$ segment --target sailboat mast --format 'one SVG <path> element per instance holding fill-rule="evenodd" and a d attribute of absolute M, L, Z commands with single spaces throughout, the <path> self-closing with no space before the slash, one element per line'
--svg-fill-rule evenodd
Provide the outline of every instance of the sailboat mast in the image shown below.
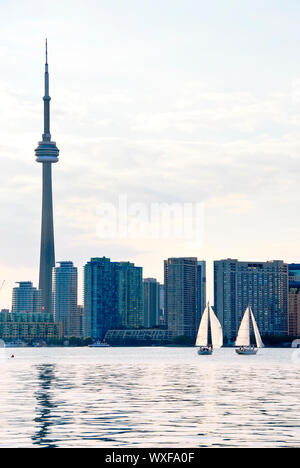
<path fill-rule="evenodd" d="M 210 305 L 208 308 L 208 318 L 207 335 L 207 344 L 209 347 L 212 343 L 211 328 L 211 324 L 210 309 Z"/>

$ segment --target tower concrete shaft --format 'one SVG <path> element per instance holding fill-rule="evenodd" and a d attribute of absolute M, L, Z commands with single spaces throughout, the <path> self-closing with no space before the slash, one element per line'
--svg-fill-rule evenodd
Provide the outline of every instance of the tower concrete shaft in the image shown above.
<path fill-rule="evenodd" d="M 54 230 L 53 219 L 52 185 L 52 168 L 50 162 L 43 162 L 43 183 L 42 206 L 42 222 L 41 235 L 40 258 L 39 288 L 42 292 L 42 305 L 46 313 L 52 313 L 51 301 L 52 295 L 52 270 L 55 266 Z"/>
<path fill-rule="evenodd" d="M 42 140 L 38 145 L 35 151 L 36 157 L 36 161 L 42 163 L 43 167 L 43 177 L 42 181 L 43 185 L 42 196 L 42 221 L 41 236 L 40 259 L 39 288 L 42 294 L 42 306 L 44 311 L 48 313 L 52 313 L 52 270 L 55 266 L 54 228 L 53 217 L 52 184 L 52 164 L 58 162 L 59 151 L 55 142 L 51 142 L 50 125 L 50 108 L 49 83 L 47 41 L 46 39 L 45 87 L 45 94 L 43 98 L 44 104 L 44 132 L 42 136 Z"/>

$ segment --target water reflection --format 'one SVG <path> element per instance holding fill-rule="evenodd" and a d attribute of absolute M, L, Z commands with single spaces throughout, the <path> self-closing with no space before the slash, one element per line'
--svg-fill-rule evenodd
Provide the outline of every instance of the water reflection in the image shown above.
<path fill-rule="evenodd" d="M 139 393 L 141 386 L 140 381 L 143 376 L 143 369 L 139 366 L 131 366 L 129 365 L 125 368 L 108 365 L 97 365 L 92 368 L 86 369 L 83 375 L 83 380 L 80 385 L 84 390 L 84 397 L 81 402 L 78 425 L 80 422 L 81 438 L 81 443 L 92 443 L 98 446 L 103 446 L 108 445 L 117 447 L 126 445 L 122 439 L 134 439 L 135 435 L 139 430 L 139 424 L 136 424 L 136 420 L 144 410 L 144 406 L 141 406 L 139 399 Z"/>
<path fill-rule="evenodd" d="M 35 410 L 37 415 L 34 420 L 38 427 L 38 429 L 32 437 L 33 444 L 49 448 L 56 448 L 57 446 L 54 441 L 48 436 L 51 432 L 51 428 L 55 423 L 55 417 L 53 413 L 56 407 L 53 397 L 53 384 L 55 380 L 55 364 L 45 364 L 37 367 L 39 388 L 35 395 L 37 401 L 37 405 Z"/>
<path fill-rule="evenodd" d="M 138 349 L 105 349 L 105 353 L 100 349 L 23 349 L 17 352 L 16 359 L 0 361 L 1 382 L 0 389 L 0 446 L 80 447 L 291 447 L 300 445 L 300 411 L 299 388 L 300 366 L 293 364 L 290 351 L 266 349 L 253 359 L 241 359 L 229 349 L 224 349 L 210 358 L 199 358 L 193 349 Z"/>

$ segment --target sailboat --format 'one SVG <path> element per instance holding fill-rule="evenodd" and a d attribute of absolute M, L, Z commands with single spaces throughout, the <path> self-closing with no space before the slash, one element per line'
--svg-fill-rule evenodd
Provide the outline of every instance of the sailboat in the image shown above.
<path fill-rule="evenodd" d="M 223 334 L 221 325 L 212 308 L 208 303 L 203 313 L 200 323 L 196 340 L 195 346 L 199 346 L 198 353 L 200 355 L 211 355 L 213 351 L 213 348 L 218 348 L 222 347 L 223 343 Z"/>
<path fill-rule="evenodd" d="M 244 315 L 239 328 L 238 335 L 235 344 L 240 349 L 236 349 L 236 352 L 241 355 L 253 355 L 257 353 L 258 349 L 264 347 L 256 321 L 254 315 L 250 306 L 248 306 L 245 311 Z M 250 321 L 251 321 L 255 337 L 256 347 L 253 345 L 251 345 L 250 328 Z"/>

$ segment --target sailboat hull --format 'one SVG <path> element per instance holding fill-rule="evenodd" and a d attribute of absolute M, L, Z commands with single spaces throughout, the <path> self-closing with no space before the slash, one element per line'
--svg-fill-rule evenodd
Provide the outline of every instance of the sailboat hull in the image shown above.
<path fill-rule="evenodd" d="M 257 354 L 258 349 L 256 348 L 248 348 L 240 349 L 240 348 L 235 350 L 237 354 L 242 355 L 253 355 Z"/>

